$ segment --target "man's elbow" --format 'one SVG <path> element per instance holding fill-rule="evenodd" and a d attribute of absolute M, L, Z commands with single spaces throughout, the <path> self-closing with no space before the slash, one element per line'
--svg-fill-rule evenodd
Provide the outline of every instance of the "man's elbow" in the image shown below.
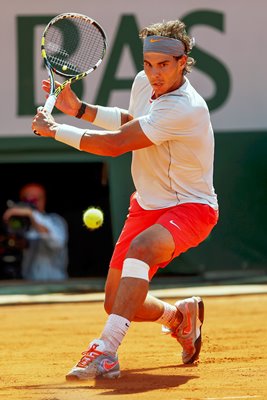
<path fill-rule="evenodd" d="M 118 146 L 115 147 L 111 148 L 109 148 L 109 152 L 108 156 L 110 156 L 114 158 L 118 157 L 119 156 L 124 154 L 130 150 L 123 149 L 125 148 Z"/>
<path fill-rule="evenodd" d="M 108 156 L 114 157 L 114 158 L 124 154 L 132 150 L 128 148 L 130 147 L 125 145 L 125 141 L 121 140 L 116 140 L 118 141 L 111 141 L 107 147 Z"/>

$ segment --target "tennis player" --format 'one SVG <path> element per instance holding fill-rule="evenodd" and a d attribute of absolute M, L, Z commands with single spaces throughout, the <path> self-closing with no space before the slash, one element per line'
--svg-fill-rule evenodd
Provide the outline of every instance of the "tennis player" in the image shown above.
<path fill-rule="evenodd" d="M 66 380 L 85 380 L 98 377 L 115 378 L 120 376 L 118 349 L 130 326 L 132 321 L 153 321 L 162 325 L 162 332 L 168 333 L 178 341 L 182 348 L 182 362 L 189 365 L 198 361 L 202 343 L 201 330 L 204 318 L 204 308 L 203 299 L 194 296 L 183 300 L 178 300 L 174 305 L 160 300 L 148 294 L 149 283 L 159 268 L 165 268 L 175 257 L 198 245 L 206 239 L 218 221 L 218 205 L 213 183 L 214 135 L 206 102 L 192 86 L 187 77 L 196 60 L 189 56 L 194 40 L 189 36 L 182 21 L 176 20 L 149 25 L 140 31 L 140 37 L 143 41 L 144 70 L 138 73 L 133 82 L 128 111 L 115 107 L 106 107 L 91 105 L 81 101 L 68 85 L 57 99 L 56 107 L 65 113 L 91 122 L 104 130 L 79 129 L 73 126 L 58 123 L 41 108 L 33 119 L 32 128 L 35 133 L 62 142 L 79 150 L 103 156 L 117 157 L 127 152 L 132 152 L 132 175 L 136 191 L 131 195 L 128 215 L 111 259 L 105 289 L 105 309 L 108 315 L 106 323 L 98 339 L 92 340 L 82 357 L 66 376 Z M 43 81 L 43 89 L 49 93 L 49 81 Z"/>

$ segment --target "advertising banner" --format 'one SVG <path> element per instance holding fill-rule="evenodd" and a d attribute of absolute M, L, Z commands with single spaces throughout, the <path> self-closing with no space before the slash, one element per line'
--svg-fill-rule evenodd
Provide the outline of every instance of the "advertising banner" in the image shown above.
<path fill-rule="evenodd" d="M 103 26 L 108 38 L 108 49 L 104 61 L 99 68 L 83 81 L 76 84 L 76 90 L 89 102 L 95 102 L 104 105 L 116 105 L 124 108 L 128 108 L 129 94 L 133 77 L 142 67 L 142 45 L 137 33 L 140 29 L 154 22 L 179 18 L 185 21 L 189 33 L 195 37 L 196 43 L 192 53 L 197 62 L 189 79 L 206 100 L 209 106 L 215 131 L 219 132 L 266 129 L 267 84 L 266 75 L 267 56 L 264 48 L 267 35 L 265 19 L 267 4 L 262 0 L 256 0 L 252 3 L 241 0 L 232 1 L 196 0 L 179 1 L 175 0 L 156 1 L 94 0 L 89 1 L 81 0 L 60 2 L 48 1 L 40 3 L 29 0 L 9 0 L 1 13 L 0 36 L 2 55 L 0 68 L 2 79 L 1 86 L 2 102 L 0 111 L 1 115 L 0 136 L 12 136 L 31 135 L 30 123 L 37 106 L 44 103 L 44 94 L 41 88 L 41 80 L 47 76 L 41 57 L 40 41 L 43 29 L 50 19 L 59 13 L 72 11 L 85 14 L 95 19 Z M 64 122 L 67 117 L 59 116 Z"/>

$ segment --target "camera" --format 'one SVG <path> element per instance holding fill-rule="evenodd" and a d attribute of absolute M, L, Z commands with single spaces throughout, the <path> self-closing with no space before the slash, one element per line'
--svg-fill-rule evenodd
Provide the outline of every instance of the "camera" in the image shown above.
<path fill-rule="evenodd" d="M 30 226 L 30 220 L 28 217 L 12 215 L 14 216 L 10 217 L 6 224 L 6 233 L 8 234 L 19 235 L 23 235 L 29 230 Z M 14 203 L 13 201 L 9 200 L 8 199 L 7 204 L 8 208 L 21 207 L 21 208 L 25 207 L 35 209 L 35 205 L 29 202 L 22 202 Z"/>
<path fill-rule="evenodd" d="M 20 273 L 23 251 L 28 246 L 28 242 L 25 234 L 29 230 L 31 223 L 28 217 L 13 215 L 6 223 L 2 222 L 0 230 L 0 279 L 21 279 L 21 271 Z M 8 208 L 17 207 L 28 207 L 35 208 L 31 203 L 27 203 L 23 202 L 15 203 L 9 200 L 7 203 Z"/>

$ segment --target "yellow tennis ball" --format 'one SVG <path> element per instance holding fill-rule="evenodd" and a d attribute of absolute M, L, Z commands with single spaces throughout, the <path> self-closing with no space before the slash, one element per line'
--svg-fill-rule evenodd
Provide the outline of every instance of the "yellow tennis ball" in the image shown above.
<path fill-rule="evenodd" d="M 98 208 L 93 207 L 89 207 L 88 209 L 84 211 L 83 216 L 83 221 L 86 227 L 91 230 L 96 229 L 102 226 L 104 219 L 104 215 L 102 210 Z"/>
<path fill-rule="evenodd" d="M 66 71 L 68 67 L 66 66 L 68 65 L 63 65 L 62 68 L 63 71 Z"/>

